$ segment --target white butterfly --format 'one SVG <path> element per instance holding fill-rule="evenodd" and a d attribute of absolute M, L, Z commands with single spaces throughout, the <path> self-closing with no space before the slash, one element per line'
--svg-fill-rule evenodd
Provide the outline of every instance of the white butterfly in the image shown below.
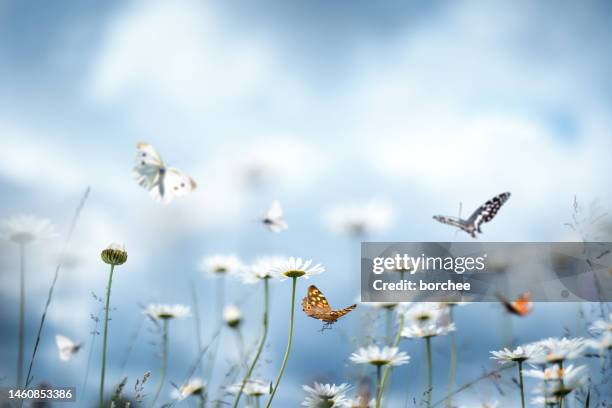
<path fill-rule="evenodd" d="M 154 148 L 149 144 L 140 142 L 136 145 L 138 150 L 133 170 L 133 175 L 141 187 L 148 189 L 155 200 L 167 203 L 171 201 L 174 196 L 181 196 L 196 189 L 197 183 L 190 177 L 186 175 L 176 168 L 166 166 L 161 157 Z"/>
<path fill-rule="evenodd" d="M 280 232 L 287 229 L 288 225 L 283 216 L 283 210 L 278 200 L 274 200 L 268 210 L 264 216 L 261 221 L 268 229 L 274 232 Z"/>
<path fill-rule="evenodd" d="M 62 361 L 68 361 L 79 351 L 83 344 L 76 344 L 70 339 L 65 336 L 61 335 L 56 335 L 56 344 L 58 348 L 59 356 Z"/>

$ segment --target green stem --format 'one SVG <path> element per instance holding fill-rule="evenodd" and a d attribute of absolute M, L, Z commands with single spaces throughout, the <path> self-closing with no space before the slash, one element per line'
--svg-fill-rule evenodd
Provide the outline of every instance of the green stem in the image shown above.
<path fill-rule="evenodd" d="M 160 371 L 160 378 L 159 378 L 155 394 L 148 408 L 153 408 L 158 398 L 164 383 L 167 366 L 168 358 L 168 329 L 169 319 L 163 319 L 162 346 L 162 359 Z"/>
<path fill-rule="evenodd" d="M 237 395 L 233 404 L 233 408 L 237 408 L 240 399 L 246 384 L 249 380 L 255 368 L 264 346 L 266 342 L 268 331 L 268 320 L 269 298 L 269 279 L 265 278 L 263 282 L 264 286 L 264 299 L 263 322 L 262 321 L 263 329 L 263 333 L 255 357 L 243 379 L 240 389 Z M 257 397 L 257 406 L 259 406 L 259 397 Z"/>
<path fill-rule="evenodd" d="M 431 398 L 433 389 L 432 381 L 433 377 L 432 372 L 432 360 L 431 341 L 431 337 L 425 337 L 426 345 L 427 358 L 428 372 L 428 385 L 426 405 L 427 408 L 431 407 Z"/>
<path fill-rule="evenodd" d="M 16 381 L 17 388 L 21 388 L 22 384 L 22 376 L 24 353 L 24 344 L 25 322 L 25 243 L 19 243 L 20 261 L 20 292 L 19 315 L 18 344 L 18 351 Z"/>
<path fill-rule="evenodd" d="M 382 382 L 380 383 L 380 387 L 376 397 L 376 408 L 380 407 L 381 402 L 382 398 L 382 394 L 384 393 L 384 387 L 392 369 L 392 365 L 387 365 L 383 373 Z M 398 347 L 401 339 L 401 333 L 403 329 L 404 325 L 405 318 L 403 312 L 399 318 L 399 327 L 395 339 L 393 343 L 393 347 Z"/>
<path fill-rule="evenodd" d="M 562 389 L 566 388 L 564 387 L 563 372 L 563 361 L 560 361 L 559 364 L 559 369 L 560 375 L 559 373 L 560 384 L 560 388 Z M 564 404 L 565 397 L 564 396 L 559 399 L 559 408 L 563 408 Z"/>
<path fill-rule="evenodd" d="M 392 336 L 393 314 L 393 310 L 391 309 L 385 309 L 386 314 L 385 335 L 385 343 L 391 343 L 392 341 Z"/>
<path fill-rule="evenodd" d="M 381 372 L 382 366 L 378 364 L 377 366 L 376 364 L 377 376 L 377 394 L 376 392 L 377 397 L 376 404 L 376 408 L 380 408 L 380 401 L 382 393 L 382 383 Z"/>
<path fill-rule="evenodd" d="M 457 350 L 455 333 L 454 331 L 449 334 L 450 336 L 450 347 L 451 345 L 450 354 L 450 365 L 449 369 L 448 390 L 447 394 L 446 407 L 449 408 L 452 406 L 452 402 L 451 393 L 455 384 L 456 375 L 457 367 Z M 453 313 L 454 309 L 454 306 L 449 306 L 449 321 L 451 324 L 454 323 L 454 317 Z"/>
<path fill-rule="evenodd" d="M 523 377 L 523 363 L 522 361 L 518 361 L 519 380 L 521 399 L 521 408 L 525 408 L 524 388 Z"/>
<path fill-rule="evenodd" d="M 286 349 L 284 358 L 274 387 L 266 404 L 266 408 L 270 408 L 271 404 L 276 392 L 282 377 L 288 358 L 291 348 L 293 333 L 294 320 L 295 302 L 295 297 L 297 277 L 292 277 L 292 297 L 291 306 L 290 323 L 288 341 Z"/>
<path fill-rule="evenodd" d="M 217 305 L 218 327 L 221 328 L 223 327 L 223 310 L 225 303 L 225 278 L 223 274 L 218 278 L 217 285 L 216 295 L 217 299 Z M 209 354 L 209 357 L 207 371 L 205 377 L 210 385 L 212 374 L 213 374 L 219 347 L 221 335 L 221 333 L 219 330 L 219 335 L 214 343 L 213 348 L 214 348 L 213 352 Z"/>
<path fill-rule="evenodd" d="M 111 265 L 108 284 L 106 293 L 105 312 L 104 325 L 103 340 L 102 359 L 101 376 L 100 380 L 99 401 L 99 407 L 102 408 L 104 400 L 104 385 L 106 366 L 107 339 L 108 329 L 108 321 L 110 306 L 110 300 L 112 281 L 115 266 Z"/>
<path fill-rule="evenodd" d="M 255 407 L 258 408 L 260 408 L 260 396 L 256 396 L 255 399 L 256 403 Z"/>

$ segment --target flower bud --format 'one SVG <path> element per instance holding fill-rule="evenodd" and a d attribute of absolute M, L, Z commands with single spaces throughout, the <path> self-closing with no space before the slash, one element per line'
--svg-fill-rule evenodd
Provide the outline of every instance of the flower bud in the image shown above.
<path fill-rule="evenodd" d="M 127 260 L 128 255 L 126 251 L 124 246 L 117 244 L 111 244 L 105 249 L 101 252 L 101 257 L 104 262 L 111 265 L 115 266 L 124 264 Z"/>

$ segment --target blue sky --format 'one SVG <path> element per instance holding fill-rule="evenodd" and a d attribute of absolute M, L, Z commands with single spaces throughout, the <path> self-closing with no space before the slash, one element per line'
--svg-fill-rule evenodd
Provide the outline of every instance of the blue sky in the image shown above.
<path fill-rule="evenodd" d="M 383 2 L 247 2 L 67 2 L 41 3 L 7 1 L 0 4 L 0 165 L 1 217 L 24 212 L 51 218 L 65 232 L 71 213 L 86 185 L 93 189 L 71 248 L 80 261 L 62 274 L 38 365 L 38 375 L 67 383 L 79 382 L 86 358 L 85 352 L 71 366 L 58 364 L 51 336 L 58 331 L 88 343 L 89 314 L 95 307 L 89 292 L 103 293 L 106 272 L 97 253 L 112 241 L 125 242 L 131 260 L 118 273 L 113 295 L 116 310 L 111 331 L 131 334 L 141 317 L 138 304 L 152 301 L 189 303 L 191 281 L 200 290 L 207 329 L 214 323 L 214 285 L 196 270 L 200 257 L 212 253 L 238 253 L 248 261 L 259 254 L 274 253 L 306 257 L 326 265 L 327 271 L 314 281 L 339 306 L 352 303 L 359 291 L 358 242 L 330 232 L 323 222 L 325 210 L 334 204 L 378 199 L 395 208 L 391 226 L 366 238 L 383 241 L 415 241 L 465 239 L 431 220 L 433 213 L 455 214 L 461 201 L 466 213 L 497 193 L 510 190 L 514 195 L 492 224 L 485 225 L 483 239 L 494 241 L 545 241 L 577 239 L 562 223 L 569 221 L 575 194 L 586 205 L 598 199 L 603 208 L 610 208 L 609 174 L 612 149 L 610 7 L 607 2 Z M 278 401 L 294 406 L 302 396 L 299 386 L 318 378 L 339 382 L 350 380 L 347 358 L 354 349 L 345 338 L 356 335 L 359 318 L 348 319 L 323 336 L 316 332 L 319 325 L 299 313 L 294 353 Z M 194 176 L 199 190 L 166 206 L 155 204 L 130 176 L 136 141 L 153 143 L 167 162 Z M 488 351 L 500 347 L 499 307 L 483 304 L 460 309 L 458 336 L 466 351 L 461 380 L 477 374 L 488 361 Z M 17 288 L 15 248 L 7 243 L 0 246 L 2 308 L 0 361 L 12 362 Z M 61 240 L 32 245 L 29 287 L 28 329 L 31 334 L 42 306 Z M 529 319 L 514 322 L 514 331 L 521 341 L 562 334 L 565 326 L 575 324 L 577 305 L 540 305 Z M 261 375 L 272 377 L 276 371 L 285 341 L 289 284 L 274 284 L 270 348 Z M 193 321 L 177 322 L 171 372 L 178 379 L 192 357 Z M 275 197 L 282 201 L 291 229 L 274 237 L 254 222 Z M 148 332 L 143 331 L 129 365 L 130 379 L 146 370 L 157 370 Z M 230 296 L 257 310 L 260 299 L 255 289 L 230 282 Z M 246 188 L 245 170 L 263 164 L 272 175 L 262 187 Z M 397 387 L 411 375 L 418 379 L 420 359 L 417 346 L 408 344 L 414 362 L 396 377 Z M 111 377 L 119 379 L 118 362 L 127 345 L 125 339 L 112 340 Z M 247 316 L 248 337 L 255 339 L 260 316 Z M 475 337 L 476 314 L 493 328 Z M 445 341 L 441 339 L 436 357 L 443 368 L 447 358 Z M 12 375 L 12 363 L 2 364 L 0 377 Z"/>

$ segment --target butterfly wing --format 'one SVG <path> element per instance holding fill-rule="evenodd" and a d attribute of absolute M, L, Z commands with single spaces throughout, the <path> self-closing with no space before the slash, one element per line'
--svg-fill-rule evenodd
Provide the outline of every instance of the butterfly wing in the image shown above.
<path fill-rule="evenodd" d="M 163 161 L 157 151 L 150 144 L 139 142 L 137 145 L 137 156 L 136 154 L 133 170 L 133 177 L 137 180 L 138 184 L 148 190 L 157 189 L 164 167 Z"/>
<path fill-rule="evenodd" d="M 526 292 L 519 296 L 516 301 L 511 301 L 502 295 L 498 293 L 496 295 L 499 300 L 509 313 L 514 314 L 520 316 L 525 316 L 530 313 L 532 305 L 530 298 L 530 294 Z"/>
<path fill-rule="evenodd" d="M 491 221 L 495 216 L 501 207 L 510 197 L 511 193 L 507 192 L 498 195 L 489 200 L 481 206 L 471 215 L 467 221 L 467 223 L 473 225 L 476 231 L 481 232 L 480 228 L 481 224 Z"/>
<path fill-rule="evenodd" d="M 437 216 L 433 216 L 433 219 L 441 223 L 453 226 L 458 228 L 469 233 L 471 233 L 468 228 L 468 227 L 467 223 L 463 220 L 459 218 L 439 215 L 435 215 Z"/>
<path fill-rule="evenodd" d="M 171 201 L 175 197 L 182 196 L 196 189 L 198 184 L 189 176 L 175 168 L 167 168 L 163 173 L 160 180 L 160 184 L 159 188 L 152 189 L 151 193 L 154 199 L 167 203 Z"/>
<path fill-rule="evenodd" d="M 270 230 L 274 232 L 280 232 L 288 228 L 288 224 L 283 218 L 283 211 L 279 201 L 274 199 L 271 206 L 267 212 L 262 220 L 263 224 Z"/>
<path fill-rule="evenodd" d="M 334 321 L 347 314 L 356 308 L 358 306 L 355 304 L 352 305 L 347 307 L 339 310 L 333 310 L 331 313 L 331 317 L 332 317 Z"/>
<path fill-rule="evenodd" d="M 266 218 L 273 219 L 278 219 L 283 217 L 283 210 L 278 200 L 274 200 L 271 205 L 266 214 Z"/>
<path fill-rule="evenodd" d="M 76 352 L 80 347 L 67 337 L 62 335 L 56 335 L 56 343 L 58 350 L 60 359 L 63 361 L 69 361 Z"/>
<path fill-rule="evenodd" d="M 514 308 L 516 312 L 519 316 L 525 316 L 531 312 L 532 306 L 531 298 L 530 294 L 527 292 L 519 296 L 513 303 Z"/>
<path fill-rule="evenodd" d="M 308 289 L 307 296 L 303 299 L 302 303 L 303 311 L 309 316 L 313 318 L 325 321 L 328 317 L 332 311 L 330 305 L 325 297 L 316 286 L 312 285 Z"/>

